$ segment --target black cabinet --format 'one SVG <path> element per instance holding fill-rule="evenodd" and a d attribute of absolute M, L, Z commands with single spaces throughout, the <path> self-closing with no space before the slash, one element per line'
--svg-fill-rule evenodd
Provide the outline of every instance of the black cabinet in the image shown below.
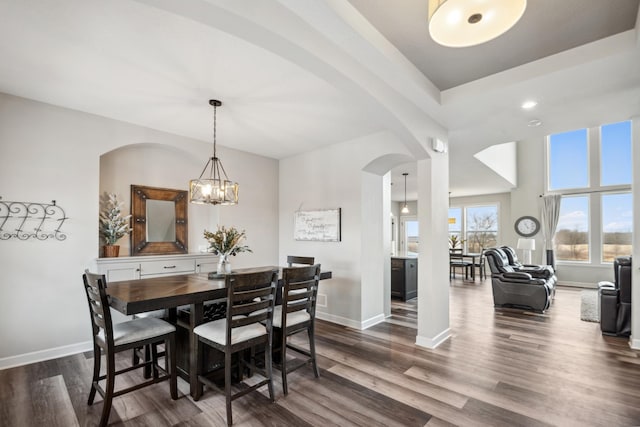
<path fill-rule="evenodd" d="M 417 266 L 418 260 L 415 258 L 391 258 L 391 297 L 400 299 L 404 301 L 417 297 Z"/>

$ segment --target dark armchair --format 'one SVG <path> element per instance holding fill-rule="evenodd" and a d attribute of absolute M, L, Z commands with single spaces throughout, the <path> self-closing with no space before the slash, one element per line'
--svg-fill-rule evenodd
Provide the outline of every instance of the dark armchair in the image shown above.
<path fill-rule="evenodd" d="M 535 277 L 528 272 L 519 271 L 509 264 L 509 259 L 503 250 L 499 248 L 492 248 L 485 251 L 485 255 L 491 271 L 494 306 L 499 307 L 520 308 L 539 312 L 543 312 L 550 306 L 553 293 L 553 286 L 555 282 L 551 283 L 551 279 L 546 279 L 543 277 Z"/>
<path fill-rule="evenodd" d="M 628 256 L 616 258 L 614 262 L 614 283 L 608 282 L 599 282 L 600 314 L 600 324 L 602 333 L 606 335 L 627 336 L 631 335 L 631 290 L 632 258 Z"/>
<path fill-rule="evenodd" d="M 508 264 L 515 270 L 513 271 L 524 272 L 530 274 L 535 278 L 542 278 L 546 280 L 548 285 L 551 286 L 553 292 L 551 297 L 555 297 L 555 286 L 557 282 L 557 278 L 553 267 L 548 265 L 529 265 L 521 264 L 519 261 L 515 250 L 508 246 L 502 246 L 500 249 L 504 252 L 508 259 Z"/>

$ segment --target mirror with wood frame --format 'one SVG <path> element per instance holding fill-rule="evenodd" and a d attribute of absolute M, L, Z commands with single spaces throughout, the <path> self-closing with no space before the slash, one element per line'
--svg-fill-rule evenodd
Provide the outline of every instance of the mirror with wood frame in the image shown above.
<path fill-rule="evenodd" d="M 146 255 L 179 254 L 188 252 L 188 191 L 180 190 L 131 185 L 131 201 L 132 231 L 130 235 L 131 243 L 131 255 Z"/>

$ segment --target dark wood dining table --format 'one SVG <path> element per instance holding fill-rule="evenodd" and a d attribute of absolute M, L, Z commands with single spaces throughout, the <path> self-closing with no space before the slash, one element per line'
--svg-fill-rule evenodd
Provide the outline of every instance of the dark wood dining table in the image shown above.
<path fill-rule="evenodd" d="M 177 323 L 177 307 L 188 305 L 190 309 L 188 324 L 188 348 L 178 348 L 178 352 L 187 352 L 188 369 L 178 369 L 178 373 L 190 382 L 190 391 L 193 396 L 197 383 L 196 369 L 197 365 L 197 355 L 193 349 L 197 338 L 193 332 L 194 328 L 203 322 L 203 308 L 206 301 L 225 299 L 227 293 L 224 278 L 209 279 L 207 273 L 166 276 L 109 283 L 107 290 L 110 300 L 110 307 L 126 315 L 132 315 L 154 310 L 169 309 L 169 322 Z M 238 269 L 233 273 L 245 273 L 268 270 L 277 270 L 281 272 L 281 267 L 266 266 L 250 268 Z M 329 279 L 333 274 L 329 271 L 322 271 L 320 279 Z M 281 287 L 282 278 L 279 282 Z"/>

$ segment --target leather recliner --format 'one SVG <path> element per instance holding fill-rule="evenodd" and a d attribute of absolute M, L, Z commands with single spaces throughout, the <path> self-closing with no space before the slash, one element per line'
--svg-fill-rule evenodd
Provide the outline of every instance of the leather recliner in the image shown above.
<path fill-rule="evenodd" d="M 549 308 L 552 299 L 554 282 L 550 279 L 546 279 L 543 277 L 534 277 L 529 272 L 519 271 L 509 264 L 509 259 L 503 250 L 499 248 L 492 248 L 484 251 L 491 271 L 494 307 L 504 307 L 525 309 L 539 312 L 543 312 Z"/>
<path fill-rule="evenodd" d="M 629 256 L 617 257 L 614 262 L 614 283 L 608 282 L 600 282 L 598 285 L 599 289 L 600 307 L 600 325 L 602 333 L 606 335 L 623 336 L 629 336 L 631 333 L 631 292 L 632 258 Z"/>
<path fill-rule="evenodd" d="M 553 292 L 551 297 L 555 297 L 555 288 L 557 281 L 557 276 L 555 275 L 555 271 L 553 267 L 548 265 L 524 265 L 519 262 L 516 252 L 514 249 L 508 246 L 503 246 L 500 248 L 505 254 L 509 261 L 509 265 L 516 271 L 525 272 L 530 274 L 536 278 L 543 278 L 547 280 L 547 284 L 552 287 Z"/>

